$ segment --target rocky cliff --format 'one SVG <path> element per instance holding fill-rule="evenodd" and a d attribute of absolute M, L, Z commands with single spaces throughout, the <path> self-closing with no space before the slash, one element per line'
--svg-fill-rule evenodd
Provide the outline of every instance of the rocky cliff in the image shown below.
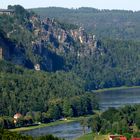
<path fill-rule="evenodd" d="M 41 70 L 54 71 L 64 68 L 65 59 L 69 54 L 73 55 L 77 58 L 84 57 L 89 55 L 93 55 L 96 51 L 100 51 L 98 50 L 99 44 L 94 34 L 87 34 L 84 29 L 85 28 L 75 26 L 73 29 L 70 25 L 64 26 L 66 24 L 58 22 L 54 19 L 46 18 L 42 20 L 34 13 L 27 11 L 21 6 L 11 6 L 8 8 L 16 11 L 11 15 L 0 15 L 0 22 L 2 23 L 0 26 L 1 35 L 0 38 L 0 45 L 3 50 L 3 58 L 17 64 L 25 66 L 29 68 L 37 68 L 34 66 L 38 65 Z"/>

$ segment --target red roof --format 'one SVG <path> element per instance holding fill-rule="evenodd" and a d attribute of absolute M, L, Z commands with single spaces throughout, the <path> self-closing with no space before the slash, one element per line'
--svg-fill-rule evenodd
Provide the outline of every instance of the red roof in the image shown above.
<path fill-rule="evenodd" d="M 121 135 L 110 135 L 110 138 L 114 139 L 115 138 L 119 138 L 121 140 L 127 140 L 127 138 Z"/>
<path fill-rule="evenodd" d="M 120 140 L 127 140 L 126 137 L 120 137 Z"/>
<path fill-rule="evenodd" d="M 122 137 L 122 135 L 110 135 L 110 138 L 114 139 L 115 138 Z"/>
<path fill-rule="evenodd" d="M 14 119 L 17 119 L 21 117 L 22 115 L 20 113 L 16 113 L 14 116 Z"/>

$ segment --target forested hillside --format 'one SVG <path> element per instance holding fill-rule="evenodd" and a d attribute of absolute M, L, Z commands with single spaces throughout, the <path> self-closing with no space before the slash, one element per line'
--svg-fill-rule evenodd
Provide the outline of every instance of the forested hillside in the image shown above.
<path fill-rule="evenodd" d="M 140 54 L 139 56 L 140 50 L 140 42 L 132 41 L 109 40 L 102 40 L 100 43 L 100 51 L 98 52 L 94 55 L 82 58 L 78 61 L 73 70 L 75 73 L 86 81 L 86 89 L 90 89 L 88 90 L 95 89 L 106 88 L 122 86 L 125 85 L 125 86 L 140 85 L 140 71 L 139 73 L 140 65 Z"/>
<path fill-rule="evenodd" d="M 47 17 L 43 19 L 33 12 L 25 10 L 22 6 L 17 5 L 7 7 L 16 11 L 11 15 L 0 15 L 0 46 L 1 50 L 0 73 L 0 92 L 1 96 L 0 101 L 0 114 L 13 116 L 16 111 L 28 116 L 32 112 L 39 113 L 41 117 L 40 121 L 58 119 L 64 116 L 78 116 L 93 113 L 93 110 L 99 108 L 94 94 L 89 92 L 92 90 L 111 87 L 140 85 L 140 43 L 135 36 L 126 40 L 113 38 L 113 33 L 111 39 L 103 39 L 97 32 L 87 33 L 85 29 L 77 24 L 77 25 L 60 21 L 56 19 L 52 19 Z M 94 9 L 87 9 L 83 8 L 79 11 L 86 13 L 94 12 L 98 14 L 105 13 L 122 13 L 120 12 L 135 14 L 138 12 L 122 11 L 101 11 Z M 134 24 L 133 29 L 138 29 Z M 104 32 L 109 33 L 104 27 Z M 73 16 L 68 16 L 70 20 Z M 112 26 L 110 26 L 110 31 L 112 31 Z M 72 10 L 78 13 L 78 10 Z M 64 9 L 67 13 L 68 9 Z M 106 38 L 110 38 L 107 34 Z M 4 121 L 2 117 L 2 125 Z M 37 65 L 39 68 L 35 69 Z M 47 13 L 51 16 L 51 13 Z M 131 20 L 131 17 L 127 19 Z M 60 8 L 59 10 L 64 10 Z M 98 39 L 96 36 L 97 33 Z M 84 21 L 86 21 L 85 17 Z"/>
<path fill-rule="evenodd" d="M 97 38 L 94 31 L 92 34 L 88 34 L 85 29 L 76 25 L 72 24 L 68 24 L 61 22 L 56 19 L 51 19 L 47 17 L 41 20 L 34 12 L 30 12 L 26 10 L 20 6 L 10 6 L 8 7 L 15 10 L 15 14 L 11 16 L 3 15 L 0 16 L 0 22 L 1 20 L 0 29 L 1 29 L 0 40 L 1 45 L 4 51 L 4 59 L 9 61 L 15 64 L 21 65 L 28 68 L 34 69 L 34 66 L 39 65 L 41 70 L 48 71 L 54 71 L 61 70 L 74 73 L 82 79 L 85 83 L 83 87 L 87 90 L 120 86 L 127 85 L 125 86 L 140 85 L 139 72 L 140 63 L 139 60 L 139 41 L 136 41 L 134 36 L 130 40 L 126 40 L 112 39 L 105 39 Z M 99 14 L 112 13 L 112 17 L 116 13 L 132 14 L 136 15 L 139 12 L 125 11 L 111 11 L 107 10 L 101 11 L 96 9 L 84 8 L 79 9 L 75 10 L 71 10 L 59 8 L 48 8 L 47 12 L 51 17 L 51 11 L 53 10 L 61 12 L 65 10 L 64 14 L 75 14 L 71 11 L 78 11 L 76 13 L 82 12 L 86 14 L 87 13 L 95 13 Z M 104 28 L 104 32 L 108 33 L 103 26 L 101 27 Z M 131 15 L 128 20 L 132 19 Z M 135 25 L 132 27 L 137 28 L 137 26 Z M 61 18 L 62 14 L 57 18 Z M 111 25 L 109 30 L 112 30 Z M 71 19 L 72 15 L 68 18 Z M 44 8 L 39 10 L 45 10 Z M 91 18 L 92 20 L 97 21 Z M 112 24 L 112 21 L 109 22 Z M 88 14 L 86 17 L 88 18 Z M 137 16 L 135 17 L 137 20 Z M 113 33 L 112 36 L 113 39 Z"/>
<path fill-rule="evenodd" d="M 140 66 L 139 55 L 140 50 L 139 49 L 140 44 L 139 39 L 140 32 L 139 23 L 139 12 L 128 11 L 122 10 L 100 10 L 92 8 L 67 9 L 66 8 L 49 7 L 51 8 L 42 8 L 32 9 L 36 12 L 43 18 L 46 16 L 55 18 L 60 20 L 61 22 L 72 23 L 85 28 L 84 30 L 96 35 L 96 41 L 97 45 L 94 53 L 83 56 L 76 57 L 76 53 L 75 55 L 69 53 L 65 59 L 69 64 L 69 69 L 72 68 L 72 71 L 86 81 L 85 88 L 87 90 L 112 87 L 127 85 L 125 86 L 135 85 L 139 85 L 139 70 Z"/>
<path fill-rule="evenodd" d="M 93 94 L 89 93 L 86 93 L 84 89 L 84 82 L 78 77 L 74 74 L 70 72 L 69 73 L 63 72 L 50 73 L 44 72 L 37 72 L 30 70 L 31 71 L 21 68 L 22 67 L 12 65 L 4 61 L 0 61 L 0 91 L 1 95 L 0 102 L 0 114 L 3 115 L 12 116 L 17 112 L 21 112 L 25 116 L 27 112 L 34 111 L 38 111 L 41 113 L 45 112 L 46 113 L 46 118 L 51 119 L 57 119 L 62 117 L 63 116 L 78 116 L 92 113 L 93 109 L 97 108 L 99 106 L 98 105 Z"/>
<path fill-rule="evenodd" d="M 98 104 L 95 98 L 94 94 L 86 92 L 85 87 L 85 80 L 80 78 L 71 70 L 78 58 L 77 54 L 82 57 L 83 56 L 88 56 L 89 53 L 94 54 L 96 49 L 97 49 L 96 40 L 81 29 L 76 26 L 72 24 L 67 24 L 51 19 L 47 18 L 43 20 L 40 20 L 39 16 L 32 12 L 25 10 L 22 6 L 17 5 L 7 7 L 15 12 L 10 15 L 4 14 L 0 15 L 0 77 L 0 92 L 1 96 L 0 101 L 0 121 L 0 127 L 5 128 L 11 128 L 15 127 L 12 117 L 16 112 L 20 112 L 24 116 L 23 120 L 16 124 L 18 126 L 22 126 L 27 125 L 27 121 L 30 125 L 31 124 L 36 121 L 43 122 L 49 122 L 58 119 L 62 117 L 74 117 L 93 113 L 94 109 L 98 109 Z M 11 117 L 2 117 L 6 115 Z M 36 120 L 34 116 L 38 116 Z M 36 68 L 37 65 L 40 68 Z"/>
<path fill-rule="evenodd" d="M 122 10 L 100 10 L 92 8 L 86 8 L 70 9 L 54 7 L 51 7 L 47 8 L 37 8 L 32 10 L 34 11 L 40 15 L 43 18 L 47 16 L 47 17 L 59 19 L 59 20 L 64 22 L 76 24 L 76 25 L 84 27 L 87 31 L 91 33 L 91 32 L 97 35 L 97 37 L 102 38 L 120 39 L 123 40 L 123 39 L 128 40 L 128 39 L 133 40 L 131 39 L 139 40 L 140 38 L 140 24 L 139 26 L 140 18 L 140 13 L 138 10 L 137 12 Z"/>

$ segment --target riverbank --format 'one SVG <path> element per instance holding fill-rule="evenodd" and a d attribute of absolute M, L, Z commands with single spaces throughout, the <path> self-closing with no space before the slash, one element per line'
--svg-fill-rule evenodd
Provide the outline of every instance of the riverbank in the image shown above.
<path fill-rule="evenodd" d="M 77 122 L 83 119 L 84 119 L 83 115 L 82 117 L 69 118 L 66 120 L 62 120 L 64 121 L 59 120 L 54 122 L 46 123 L 48 124 L 44 123 L 40 124 L 36 126 L 21 127 L 19 128 L 9 129 L 9 131 L 16 132 L 24 131 L 28 131 L 31 130 L 45 127 L 54 126 L 56 125 L 68 123 L 74 122 L 78 121 Z M 90 116 L 86 116 L 87 118 L 92 116 L 91 114 Z"/>
<path fill-rule="evenodd" d="M 95 135 L 94 138 L 94 140 L 107 140 L 108 139 L 108 135 Z"/>
<path fill-rule="evenodd" d="M 132 89 L 140 88 L 140 86 L 131 86 L 129 87 L 125 86 L 121 86 L 123 87 L 119 87 L 107 88 L 95 90 L 92 90 L 92 92 L 97 93 L 108 91 L 119 90 Z"/>
<path fill-rule="evenodd" d="M 87 134 L 86 134 L 76 139 L 77 140 L 93 140 L 94 138 L 93 133 L 89 133 Z"/>
<path fill-rule="evenodd" d="M 98 135 L 91 133 L 87 133 L 89 134 L 86 134 L 76 139 L 77 140 L 107 140 L 108 139 L 108 135 Z"/>

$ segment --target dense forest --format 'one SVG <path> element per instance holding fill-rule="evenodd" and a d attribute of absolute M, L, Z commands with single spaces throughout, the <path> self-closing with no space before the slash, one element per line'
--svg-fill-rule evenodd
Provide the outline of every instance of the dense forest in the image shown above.
<path fill-rule="evenodd" d="M 27 117 L 31 118 L 33 122 L 48 122 L 54 119 L 58 119 L 62 117 L 74 117 L 93 113 L 93 110 L 98 108 L 98 105 L 94 95 L 90 93 L 85 92 L 84 87 L 84 82 L 78 77 L 74 74 L 70 72 L 69 73 L 63 72 L 50 73 L 44 72 L 36 72 L 31 70 L 27 70 L 20 67 L 12 65 L 4 61 L 0 61 L 0 91 L 1 95 L 0 102 L 0 112 L 1 116 L 5 116 L 6 115 L 11 117 L 17 112 L 19 112 L 27 118 Z M 12 122 L 12 118 L 8 119 L 10 123 L 7 125 L 5 117 L 2 117 L 1 117 L 0 126 L 6 128 L 14 127 Z"/>
<path fill-rule="evenodd" d="M 72 71 L 70 71 L 69 67 L 72 62 L 71 59 L 65 60 L 65 55 L 60 55 L 60 53 L 56 53 L 54 49 L 58 43 L 57 39 L 54 34 L 58 30 L 67 35 L 67 37 L 64 41 L 64 45 L 61 47 L 65 47 L 68 42 L 75 44 L 76 43 L 65 30 L 69 28 L 76 28 L 78 27 L 70 24 L 69 25 L 61 23 L 47 19 L 47 21 L 42 22 L 38 16 L 34 12 L 29 12 L 22 7 L 18 5 L 14 6 L 7 7 L 14 10 L 14 14 L 8 15 L 4 14 L 0 15 L 0 46 L 1 50 L 0 71 L 0 92 L 1 96 L 0 101 L 0 128 L 11 128 L 25 126 L 34 124 L 36 122 L 40 122 L 45 123 L 59 119 L 65 117 L 73 117 L 80 116 L 93 113 L 94 109 L 98 109 L 98 104 L 94 94 L 85 90 L 85 81 L 78 76 Z M 22 116 L 15 125 L 13 119 L 14 114 L 20 112 Z M 36 64 L 41 65 L 39 71 L 35 71 L 34 67 Z M 54 30 L 52 34 L 49 30 Z M 47 37 L 47 34 L 51 34 Z"/>
<path fill-rule="evenodd" d="M 134 85 L 136 86 L 140 85 L 140 81 L 139 77 L 140 73 L 139 74 L 140 64 L 140 60 L 139 56 L 140 48 L 140 42 L 132 41 L 109 40 L 108 40 L 104 40 L 100 41 L 99 51 L 97 51 L 95 55 L 84 57 L 79 60 L 75 66 L 74 65 L 72 69 L 75 73 L 86 81 L 85 86 L 86 90 L 90 90 L 97 89 L 114 87 L 123 86 L 130 86 Z"/>
<path fill-rule="evenodd" d="M 133 12 L 134 11 L 120 10 L 101 10 L 93 8 L 86 8 L 86 7 L 75 9 L 71 9 L 55 7 L 50 7 L 46 8 L 41 8 L 31 9 L 34 11 L 39 14 L 42 18 L 46 17 L 55 18 L 59 20 L 64 22 L 71 23 L 75 24 L 79 26 L 83 26 L 87 31 L 93 33 L 99 38 L 105 38 L 127 40 L 133 40 L 131 39 L 139 40 L 140 38 L 140 24 L 139 26 L 140 18 L 140 13 L 139 11 Z"/>

